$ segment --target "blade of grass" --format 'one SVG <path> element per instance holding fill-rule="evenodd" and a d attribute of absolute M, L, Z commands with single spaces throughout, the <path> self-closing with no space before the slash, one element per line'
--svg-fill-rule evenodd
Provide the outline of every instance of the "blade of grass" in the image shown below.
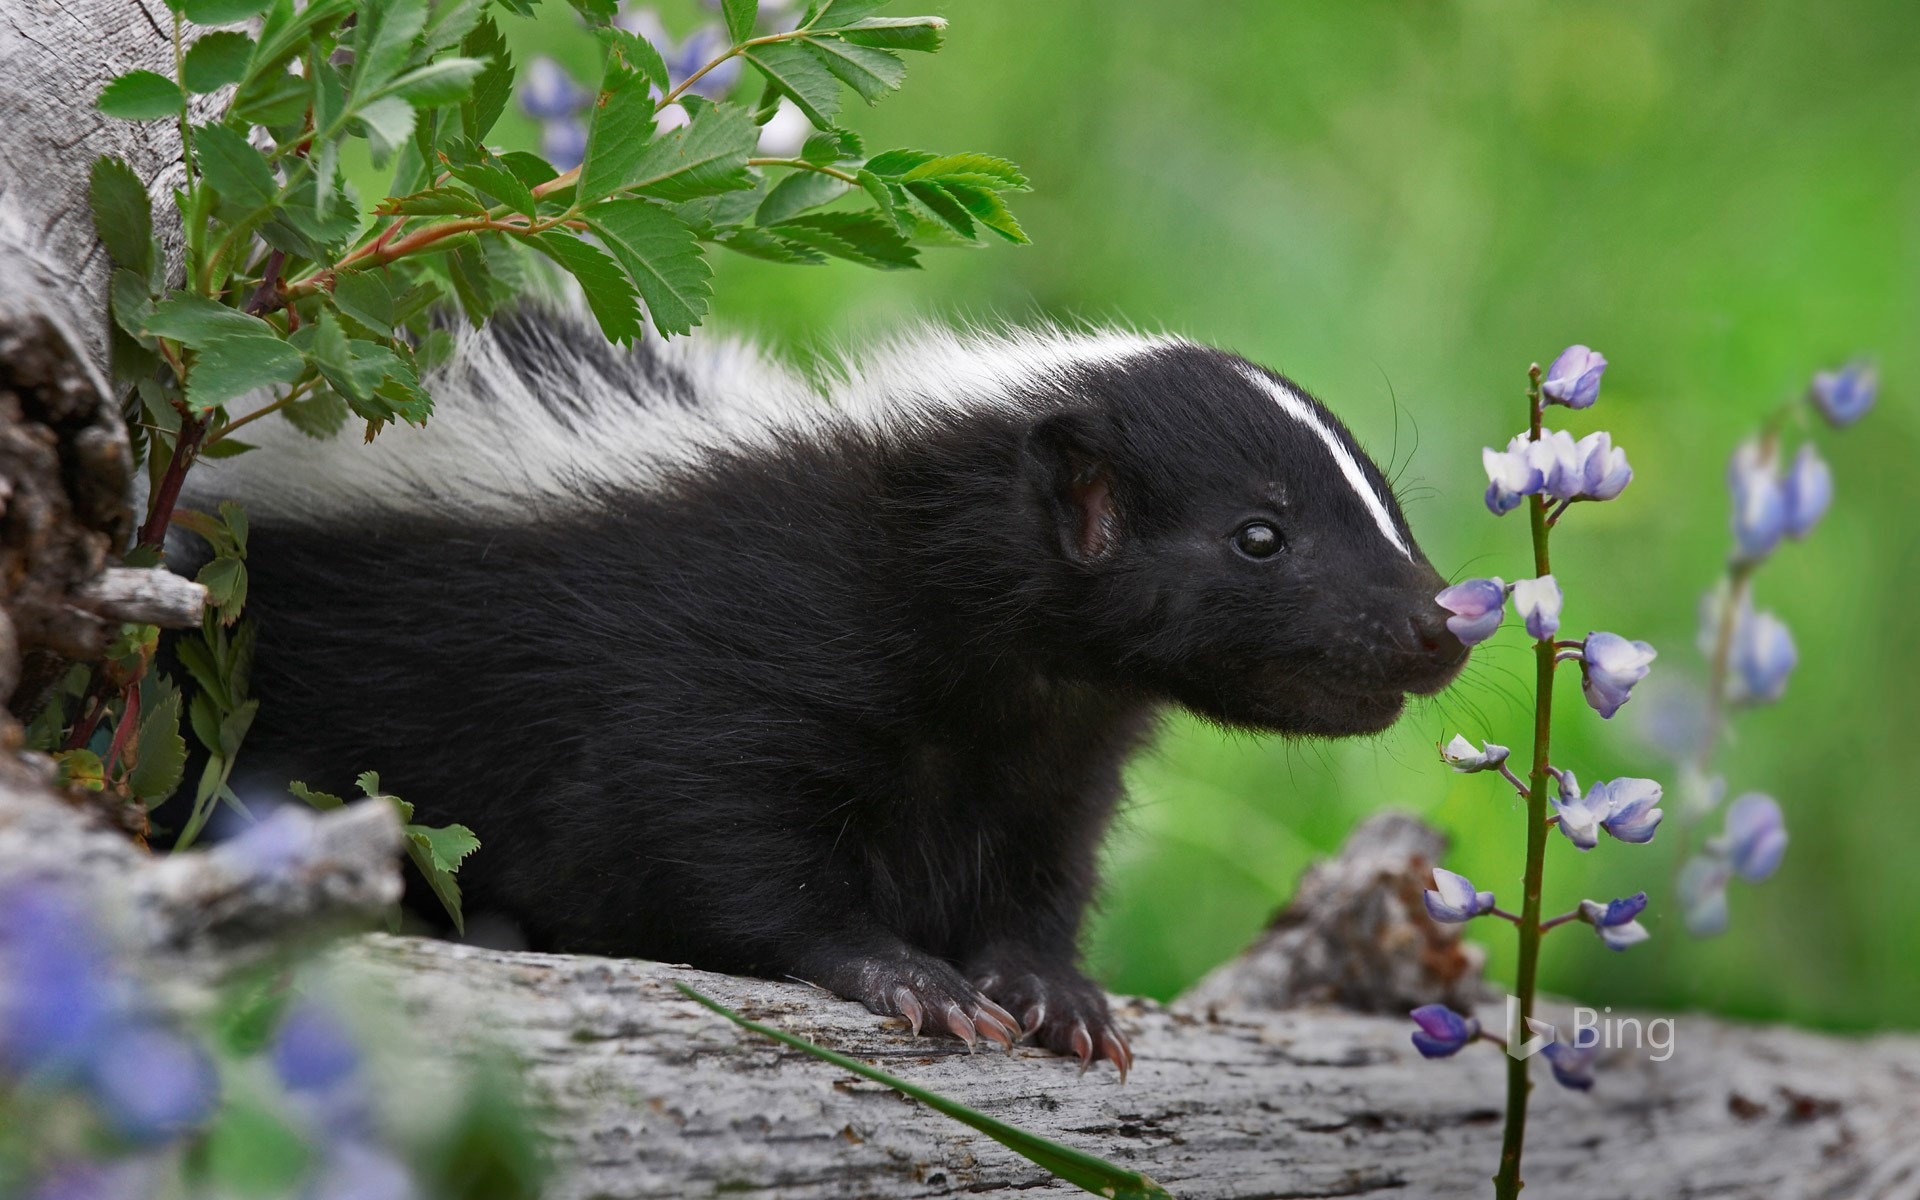
<path fill-rule="evenodd" d="M 808 1053 L 831 1064 L 891 1088 L 989 1136 L 1059 1178 L 1110 1200 L 1174 1200 L 1172 1194 L 1144 1175 L 977 1112 L 943 1096 L 897 1078 L 858 1060 L 814 1044 L 796 1035 L 748 1019 L 685 984 L 675 980 L 675 985 L 684 995 L 746 1029 Z"/>

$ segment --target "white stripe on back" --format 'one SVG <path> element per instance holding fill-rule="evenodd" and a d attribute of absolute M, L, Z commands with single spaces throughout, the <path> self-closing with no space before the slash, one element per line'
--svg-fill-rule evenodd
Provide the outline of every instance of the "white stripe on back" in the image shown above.
<path fill-rule="evenodd" d="M 1386 506 L 1371 485 L 1350 449 L 1324 421 L 1314 406 L 1296 393 L 1256 369 L 1242 365 L 1239 370 L 1251 382 L 1263 390 L 1289 415 L 1311 430 L 1329 451 L 1347 481 L 1374 519 L 1383 536 L 1409 560 L 1413 558 L 1412 552 L 1394 525 Z"/>

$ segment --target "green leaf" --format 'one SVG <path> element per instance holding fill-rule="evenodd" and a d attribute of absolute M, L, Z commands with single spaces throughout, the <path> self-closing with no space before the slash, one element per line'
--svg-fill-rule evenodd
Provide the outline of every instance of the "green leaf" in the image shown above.
<path fill-rule="evenodd" d="M 228 127 L 219 125 L 195 126 L 194 135 L 197 163 L 203 175 L 235 213 L 254 214 L 269 207 L 278 193 L 272 168 L 260 151 L 253 147 L 243 135 Z"/>
<path fill-rule="evenodd" d="M 843 160 L 859 158 L 863 153 L 862 141 L 854 131 L 841 129 L 813 132 L 806 140 L 801 151 L 801 158 L 806 161 L 825 165 Z"/>
<path fill-rule="evenodd" d="M 477 142 L 487 134 L 503 111 L 512 92 L 514 66 L 504 38 L 490 16 L 480 21 L 462 41 L 461 48 L 464 55 L 486 61 L 487 66 L 476 76 L 470 96 L 460 106 L 461 124 L 466 136 Z"/>
<path fill-rule="evenodd" d="M 177 0 L 178 7 L 187 20 L 203 25 L 223 25 L 236 23 L 257 16 L 267 8 L 269 0 Z"/>
<path fill-rule="evenodd" d="M 221 336 L 211 340 L 197 352 L 188 372 L 186 397 L 189 408 L 196 412 L 203 412 L 256 389 L 276 383 L 292 383 L 304 369 L 305 361 L 296 349 L 278 337 L 242 336 Z"/>
<path fill-rule="evenodd" d="M 847 25 L 839 26 L 836 31 L 846 41 L 861 45 L 933 53 L 941 48 L 946 22 L 943 18 L 931 16 L 893 18 L 868 17 Z"/>
<path fill-rule="evenodd" d="M 341 797 L 312 789 L 300 781 L 291 781 L 288 786 L 288 791 L 294 796 L 320 811 L 330 811 L 343 807 L 345 802 Z"/>
<path fill-rule="evenodd" d="M 862 188 L 875 203 L 877 211 L 900 232 L 907 233 L 909 223 L 898 210 L 892 193 L 887 184 L 870 170 L 862 169 L 856 176 Z"/>
<path fill-rule="evenodd" d="M 558 177 L 558 172 L 547 161 L 536 154 L 525 151 L 508 151 L 497 155 L 498 159 L 524 184 L 531 188 L 537 187 Z"/>
<path fill-rule="evenodd" d="M 627 66 L 643 74 L 651 84 L 663 94 L 670 90 L 671 82 L 668 69 L 658 49 L 645 39 L 629 31 L 616 27 L 608 27 L 594 30 L 600 40 L 618 53 Z"/>
<path fill-rule="evenodd" d="M 78 788 L 98 792 L 104 789 L 104 767 L 98 755 L 91 750 L 82 748 L 58 752 L 52 756 L 56 764 L 56 784 L 64 788 Z"/>
<path fill-rule="evenodd" d="M 383 166 L 395 151 L 403 145 L 413 131 L 416 115 L 413 105 L 403 97 L 389 94 L 370 101 L 356 111 L 355 115 L 362 124 L 368 141 L 375 166 Z"/>
<path fill-rule="evenodd" d="M 107 116 L 128 120 L 149 120 L 176 117 L 183 109 L 185 98 L 179 86 L 167 77 L 148 70 L 137 70 L 117 76 L 101 91 L 95 106 Z"/>
<path fill-rule="evenodd" d="M 359 325 L 370 335 L 383 339 L 393 336 L 394 300 L 385 271 L 360 271 L 343 274 L 337 277 L 332 293 L 333 305 L 344 315 Z"/>
<path fill-rule="evenodd" d="M 635 181 L 639 164 L 651 151 L 654 126 L 654 106 L 646 77 L 609 59 L 605 71 L 602 90 L 591 120 L 577 194 L 579 203 L 587 203 L 609 195 Z"/>
<path fill-rule="evenodd" d="M 905 77 L 905 65 L 893 51 L 846 43 L 837 39 L 809 39 L 804 45 L 835 76 L 852 88 L 870 104 L 900 87 Z"/>
<path fill-rule="evenodd" d="M 570 4 L 588 25 L 594 27 L 606 27 L 618 13 L 618 0 L 569 0 Z"/>
<path fill-rule="evenodd" d="M 427 190 L 400 197 L 389 197 L 381 202 L 375 211 L 377 215 L 391 216 L 398 215 L 422 216 L 443 215 L 466 215 L 477 216 L 486 214 L 486 206 L 468 193 L 457 189 L 441 187 Z"/>
<path fill-rule="evenodd" d="M 202 449 L 198 457 L 210 460 L 217 460 L 235 457 L 257 448 L 256 444 L 245 442 L 237 438 L 223 436 Z"/>
<path fill-rule="evenodd" d="M 743 55 L 758 68 L 771 86 L 793 101 L 816 127 L 827 128 L 832 126 L 840 104 L 839 85 L 833 72 L 806 47 L 790 42 L 776 42 L 752 47 Z"/>
<path fill-rule="evenodd" d="M 313 0 L 298 9 L 292 0 L 271 0 L 259 33 L 258 46 L 235 104 L 247 103 L 251 91 L 279 73 L 315 32 L 340 20 L 353 10 L 352 0 Z"/>
<path fill-rule="evenodd" d="M 536 202 L 528 186 L 504 165 L 495 160 L 486 162 L 454 165 L 449 168 L 453 175 L 482 193 L 531 218 L 536 215 Z"/>
<path fill-rule="evenodd" d="M 689 332 L 704 317 L 711 294 L 711 269 L 705 261 L 693 232 L 670 212 L 640 199 L 615 199 L 587 210 L 583 216 L 636 283 L 655 327 L 664 335 Z"/>
<path fill-rule="evenodd" d="M 723 0 L 723 10 L 726 27 L 732 43 L 736 45 L 753 38 L 758 12 L 758 0 Z"/>
<path fill-rule="evenodd" d="M 450 57 L 441 59 L 400 76 L 387 87 L 386 92 L 400 96 L 417 106 L 434 107 L 446 105 L 462 99 L 470 94 L 477 78 L 489 64 L 479 58 Z"/>
<path fill-rule="evenodd" d="M 746 1018 L 677 980 L 675 986 L 682 994 L 741 1027 L 816 1057 L 841 1069 L 890 1088 L 988 1136 L 1062 1180 L 1095 1194 L 1117 1200 L 1172 1200 L 1171 1194 L 1148 1176 L 970 1109 L 944 1096 L 898 1078 L 857 1059 L 827 1049 L 791 1033 Z"/>
<path fill-rule="evenodd" d="M 223 499 L 218 506 L 220 517 L 225 524 L 240 556 L 244 558 L 246 552 L 249 528 L 249 519 L 243 506 L 237 502 Z"/>
<path fill-rule="evenodd" d="M 499 303 L 500 295 L 485 257 L 474 240 L 470 245 L 462 246 L 446 258 L 445 266 L 457 300 L 473 327 L 478 328 Z"/>
<path fill-rule="evenodd" d="M 230 604 L 244 574 L 244 564 L 238 557 L 220 556 L 213 559 L 201 568 L 195 579 L 207 589 L 208 603 L 217 608 L 223 608 Z"/>
<path fill-rule="evenodd" d="M 438 0 L 433 7 L 422 34 L 422 46 L 429 55 L 433 55 L 460 42 L 477 28 L 485 12 L 488 0 Z"/>
<path fill-rule="evenodd" d="M 427 850 L 436 869 L 451 873 L 456 872 L 465 858 L 481 847 L 479 841 L 470 829 L 463 825 L 455 824 L 444 827 L 432 827 L 416 824 L 407 827 L 408 835 L 419 840 Z"/>
<path fill-rule="evenodd" d="M 380 777 L 377 772 L 369 770 L 356 775 L 356 785 L 368 799 L 382 798 L 380 787 Z M 396 797 L 385 797 L 400 807 L 404 821 L 411 822 L 413 811 L 412 806 Z"/>
<path fill-rule="evenodd" d="M 955 182 L 947 182 L 942 185 L 945 191 L 961 204 L 976 221 L 1016 244 L 1027 244 L 1030 240 L 1019 225 L 1002 197 L 996 192 L 983 188 Z"/>
<path fill-rule="evenodd" d="M 814 247 L 827 253 L 879 269 L 918 269 L 917 253 L 891 223 L 878 214 L 865 212 L 824 212 L 803 215 L 771 227 L 776 234 Z"/>
<path fill-rule="evenodd" d="M 278 126 L 298 122 L 307 109 L 313 89 L 311 81 L 290 72 L 284 71 L 238 93 L 233 103 L 232 115 L 251 124 Z"/>
<path fill-rule="evenodd" d="M 774 186 L 756 212 L 755 223 L 762 226 L 774 225 L 807 210 L 833 201 L 846 193 L 850 185 L 832 176 L 806 170 L 796 170 Z"/>
<path fill-rule="evenodd" d="M 930 180 L 940 182 L 955 182 L 998 190 L 1028 190 L 1028 180 L 1013 163 L 996 157 L 977 153 L 959 154 L 926 158 L 896 176 L 903 181 Z M 871 160 L 867 166 L 883 176 L 889 173 L 875 168 Z M 891 152 L 897 154 L 916 154 L 920 152 Z"/>
<path fill-rule="evenodd" d="M 264 320 L 192 293 L 176 292 L 170 297 L 153 306 L 140 332 L 171 339 L 191 348 L 200 348 L 221 337 L 250 337 L 278 339 L 280 335 Z"/>
<path fill-rule="evenodd" d="M 907 172 L 939 157 L 930 152 L 906 149 L 896 149 L 873 156 L 865 165 L 867 170 L 884 179 L 893 180 L 901 178 Z"/>
<path fill-rule="evenodd" d="M 537 248 L 569 272 L 580 283 L 589 307 L 609 340 L 624 343 L 630 342 L 641 334 L 640 316 L 632 283 L 612 258 L 573 235 L 548 230 L 529 239 Z M 601 227 L 596 217 L 615 205 L 645 205 L 644 201 L 615 201 L 589 210 L 587 221 L 599 232 Z M 660 216 L 672 221 L 663 211 Z"/>
<path fill-rule="evenodd" d="M 178 691 L 170 691 L 163 699 L 147 707 L 141 714 L 135 742 L 135 764 L 128 774 L 127 785 L 133 795 L 147 803 L 149 807 L 171 795 L 181 783 L 186 763 L 186 745 L 180 731 L 181 699 Z"/>
<path fill-rule="evenodd" d="M 349 109 L 359 110 L 360 103 L 381 94 L 392 80 L 404 69 L 412 55 L 413 39 L 424 30 L 427 14 L 426 0 L 362 0 L 354 33 L 354 53 Z"/>
<path fill-rule="evenodd" d="M 110 291 L 111 312 L 117 325 L 130 336 L 148 347 L 152 346 L 151 337 L 146 331 L 145 326 L 154 308 L 146 279 L 125 268 L 115 269 L 111 278 Z"/>
<path fill-rule="evenodd" d="M 337 435 L 352 415 L 351 410 L 345 401 L 329 388 L 321 387 L 282 409 L 282 415 L 302 434 L 315 439 L 327 439 Z"/>
<path fill-rule="evenodd" d="M 827 0 L 813 6 L 816 10 L 809 25 L 815 30 L 824 31 L 836 30 L 861 21 L 888 4 L 891 0 Z"/>
<path fill-rule="evenodd" d="M 907 192 L 941 223 L 963 239 L 974 240 L 976 235 L 971 215 L 960 201 L 938 184 L 925 181 L 915 181 L 904 185 Z"/>
<path fill-rule="evenodd" d="M 697 106 L 689 123 L 646 146 L 633 162 L 619 189 L 671 201 L 683 201 L 706 195 L 751 188 L 757 182 L 747 168 L 747 159 L 757 147 L 759 132 L 747 111 L 737 105 Z"/>
<path fill-rule="evenodd" d="M 245 74 L 254 46 L 252 39 L 242 32 L 224 31 L 207 34 L 195 42 L 185 53 L 181 73 L 186 89 L 194 93 L 209 93 L 239 81 Z"/>
<path fill-rule="evenodd" d="M 408 854 L 454 923 L 457 932 L 464 936 L 464 926 L 461 891 L 452 869 L 443 868 L 436 862 L 435 847 L 425 827 L 409 824 L 406 828 Z M 460 830 L 471 840 L 472 834 L 461 826 L 450 827 Z"/>
<path fill-rule="evenodd" d="M 826 262 L 826 256 L 812 247 L 782 238 L 766 229 L 748 226 L 731 229 L 715 239 L 716 244 L 745 255 L 763 260 L 794 265 L 818 265 Z"/>
<path fill-rule="evenodd" d="M 125 268 L 144 278 L 150 273 L 152 264 L 152 235 L 151 202 L 146 186 L 124 160 L 104 156 L 95 160 L 90 171 L 89 196 L 96 233 L 116 266 Z"/>

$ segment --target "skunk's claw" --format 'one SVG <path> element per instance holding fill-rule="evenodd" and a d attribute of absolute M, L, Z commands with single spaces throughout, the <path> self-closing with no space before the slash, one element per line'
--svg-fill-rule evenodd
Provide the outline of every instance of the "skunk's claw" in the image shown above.
<path fill-rule="evenodd" d="M 975 1050 L 981 1037 L 1007 1050 L 1023 1035 L 1020 1025 L 1010 1013 L 976 989 L 946 964 L 930 956 L 914 956 L 880 964 L 866 963 L 859 988 L 851 995 L 877 1014 L 902 1017 L 916 1035 L 953 1036 Z"/>
<path fill-rule="evenodd" d="M 1021 1015 L 1025 1034 L 1033 1042 L 1056 1053 L 1080 1059 L 1083 1070 L 1104 1059 L 1116 1065 L 1123 1083 L 1134 1064 L 1130 1046 L 1109 1012 L 1103 991 L 1076 973 L 1050 974 L 997 970 L 976 973 L 976 983 L 987 995 Z"/>

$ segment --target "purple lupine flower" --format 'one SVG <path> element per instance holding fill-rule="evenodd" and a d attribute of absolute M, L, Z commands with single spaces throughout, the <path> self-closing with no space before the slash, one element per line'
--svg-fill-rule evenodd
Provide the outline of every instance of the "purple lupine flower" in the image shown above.
<path fill-rule="evenodd" d="M 1727 885 L 1731 874 L 1725 859 L 1719 855 L 1709 853 L 1694 856 L 1685 863 L 1678 876 L 1677 887 L 1686 926 L 1689 932 L 1698 937 L 1715 936 L 1725 931 L 1728 925 Z"/>
<path fill-rule="evenodd" d="M 1483 465 L 1490 480 L 1485 499 L 1489 511 L 1498 517 L 1519 506 L 1524 496 L 1538 493 L 1545 487 L 1557 461 L 1553 447 L 1545 441 L 1534 441 L 1523 433 L 1511 439 L 1505 452 L 1483 447 Z"/>
<path fill-rule="evenodd" d="M 1442 757 L 1457 773 L 1472 773 L 1496 769 L 1511 755 L 1508 747 L 1485 741 L 1480 750 L 1475 750 L 1472 744 L 1460 735 L 1456 735 L 1441 751 Z"/>
<path fill-rule="evenodd" d="M 1597 846 L 1600 823 L 1608 814 L 1608 791 L 1603 787 L 1585 795 L 1581 792 L 1577 779 L 1571 771 L 1556 771 L 1555 775 L 1557 796 L 1548 797 L 1559 818 L 1558 827 L 1571 843 L 1583 852 Z"/>
<path fill-rule="evenodd" d="M 1575 344 L 1564 349 L 1547 370 L 1541 384 L 1541 391 L 1548 401 L 1577 409 L 1592 407 L 1597 398 L 1603 373 L 1608 364 L 1604 356 L 1584 345 Z"/>
<path fill-rule="evenodd" d="M 1645 778 L 1623 777 L 1604 784 L 1596 784 L 1592 792 L 1604 794 L 1606 810 L 1600 824 L 1613 837 L 1624 842 L 1642 844 L 1651 841 L 1664 815 L 1664 811 L 1657 806 L 1664 795 L 1660 783 Z M 1590 796 L 1590 801 L 1597 809 L 1599 802 Z"/>
<path fill-rule="evenodd" d="M 1432 873 L 1436 888 L 1426 890 L 1423 894 L 1426 910 L 1435 921 L 1449 924 L 1462 923 L 1492 910 L 1495 904 L 1494 892 L 1476 891 L 1471 880 L 1460 874 L 1436 867 Z"/>
<path fill-rule="evenodd" d="M 1612 900 L 1604 905 L 1589 899 L 1582 899 L 1579 908 L 1581 920 L 1593 926 L 1597 934 L 1608 947 L 1617 951 L 1646 940 L 1651 934 L 1635 919 L 1647 907 L 1647 894 L 1643 891 L 1630 897 Z"/>
<path fill-rule="evenodd" d="M 1833 499 L 1833 480 L 1831 470 L 1812 444 L 1808 443 L 1801 446 L 1782 484 L 1785 507 L 1785 527 L 1788 535 L 1799 539 L 1806 536 L 1825 514 Z"/>
<path fill-rule="evenodd" d="M 1455 614 L 1446 620 L 1447 626 L 1465 646 L 1474 646 L 1490 637 L 1503 621 L 1506 587 L 1499 577 L 1468 580 L 1445 589 L 1435 597 L 1435 603 Z"/>
<path fill-rule="evenodd" d="M 1542 1053 L 1548 1061 L 1553 1077 L 1561 1086 L 1582 1091 L 1590 1090 L 1594 1082 L 1593 1067 L 1598 1054 L 1597 1037 L 1586 1045 L 1576 1046 L 1559 1040 L 1556 1032 L 1556 1039 L 1542 1048 Z"/>
<path fill-rule="evenodd" d="M 1729 464 L 1728 483 L 1732 498 L 1732 525 L 1738 557 L 1743 562 L 1756 562 L 1772 552 L 1786 532 L 1789 515 L 1786 496 L 1771 454 L 1758 439 L 1751 439 L 1737 448 Z"/>
<path fill-rule="evenodd" d="M 85 912 L 64 895 L 47 884 L 22 884 L 0 891 L 0 1064 L 16 1074 L 68 1075 L 82 1068 L 90 1053 L 116 1022 L 123 1001 L 121 981 L 117 978 Z"/>
<path fill-rule="evenodd" d="M 1536 640 L 1548 640 L 1559 630 L 1564 598 L 1556 579 L 1550 574 L 1534 579 L 1518 580 L 1512 586 L 1514 608 L 1523 617 L 1528 635 Z"/>
<path fill-rule="evenodd" d="M 44 1172 L 28 1195 L 28 1200 L 142 1200 L 165 1192 L 159 1177 L 161 1171 L 171 1166 L 156 1154 L 108 1162 L 64 1162 Z"/>
<path fill-rule="evenodd" d="M 1730 654 L 1733 671 L 1729 681 L 1729 699 L 1737 703 L 1766 704 L 1775 702 L 1783 695 L 1789 677 L 1797 664 L 1797 649 L 1788 626 L 1771 612 L 1754 612 L 1744 604 L 1743 611 L 1737 614 Z"/>
<path fill-rule="evenodd" d="M 1578 496 L 1583 480 L 1578 444 L 1569 432 L 1543 429 L 1540 438 L 1534 445 L 1543 449 L 1548 459 L 1544 491 L 1553 496 L 1562 499 Z"/>
<path fill-rule="evenodd" d="M 1867 363 L 1852 363 L 1836 371 L 1816 373 L 1810 391 L 1810 400 L 1833 427 L 1843 428 L 1856 422 L 1874 406 L 1879 381 L 1877 370 Z"/>
<path fill-rule="evenodd" d="M 219 1080 L 211 1060 L 200 1046 L 178 1035 L 152 1025 L 138 1024 L 120 1028 L 95 1045 L 89 1072 L 92 1093 L 109 1120 L 122 1135 L 138 1143 L 165 1140 L 201 1124 L 212 1114 L 219 1100 Z"/>
<path fill-rule="evenodd" d="M 346 1029 L 330 1014 L 313 1002 L 303 1002 L 290 1009 L 276 1033 L 271 1047 L 270 1056 L 275 1073 L 290 1091 L 322 1091 L 345 1081 L 359 1069 L 361 1055 Z"/>
<path fill-rule="evenodd" d="M 565 172 L 581 165 L 586 151 L 587 133 L 585 124 L 577 118 L 571 117 L 541 122 L 541 155 L 556 169 Z"/>
<path fill-rule="evenodd" d="M 302 1195 L 302 1200 L 413 1200 L 420 1195 L 406 1167 L 385 1149 L 363 1140 L 351 1139 L 329 1146 L 314 1178 Z"/>
<path fill-rule="evenodd" d="M 1633 472 L 1623 449 L 1612 444 L 1610 433 L 1599 431 L 1582 438 L 1576 445 L 1576 455 L 1579 467 L 1578 498 L 1596 501 L 1607 501 L 1616 498 L 1632 480 Z"/>
<path fill-rule="evenodd" d="M 529 59 L 520 77 L 517 99 L 522 112 L 534 120 L 547 121 L 571 117 L 587 104 L 591 97 L 558 62 L 542 54 Z"/>
<path fill-rule="evenodd" d="M 1584 641 L 1581 655 L 1583 676 L 1582 689 L 1587 702 L 1604 719 L 1609 719 L 1628 701 L 1633 686 L 1646 677 L 1657 654 L 1654 648 L 1644 641 L 1630 640 L 1608 632 L 1591 632 Z"/>
<path fill-rule="evenodd" d="M 1738 798 L 1728 808 L 1721 847 L 1733 872 L 1746 881 L 1756 883 L 1765 880 L 1778 868 L 1787 846 L 1788 838 L 1781 809 L 1771 797 L 1760 793 L 1749 793 Z"/>
<path fill-rule="evenodd" d="M 1410 1016 L 1419 1027 L 1411 1036 L 1413 1044 L 1424 1057 L 1431 1059 L 1451 1056 L 1479 1036 L 1481 1026 L 1476 1018 L 1465 1016 L 1441 1004 L 1428 1004 L 1412 1010 Z"/>
<path fill-rule="evenodd" d="M 671 43 L 659 47 L 666 62 L 671 83 L 678 86 L 708 63 L 728 50 L 731 41 L 720 25 L 707 25 L 692 33 L 675 48 Z M 737 56 L 729 59 L 700 77 L 687 91 L 717 102 L 725 98 L 739 78 L 743 68 L 743 59 Z"/>

